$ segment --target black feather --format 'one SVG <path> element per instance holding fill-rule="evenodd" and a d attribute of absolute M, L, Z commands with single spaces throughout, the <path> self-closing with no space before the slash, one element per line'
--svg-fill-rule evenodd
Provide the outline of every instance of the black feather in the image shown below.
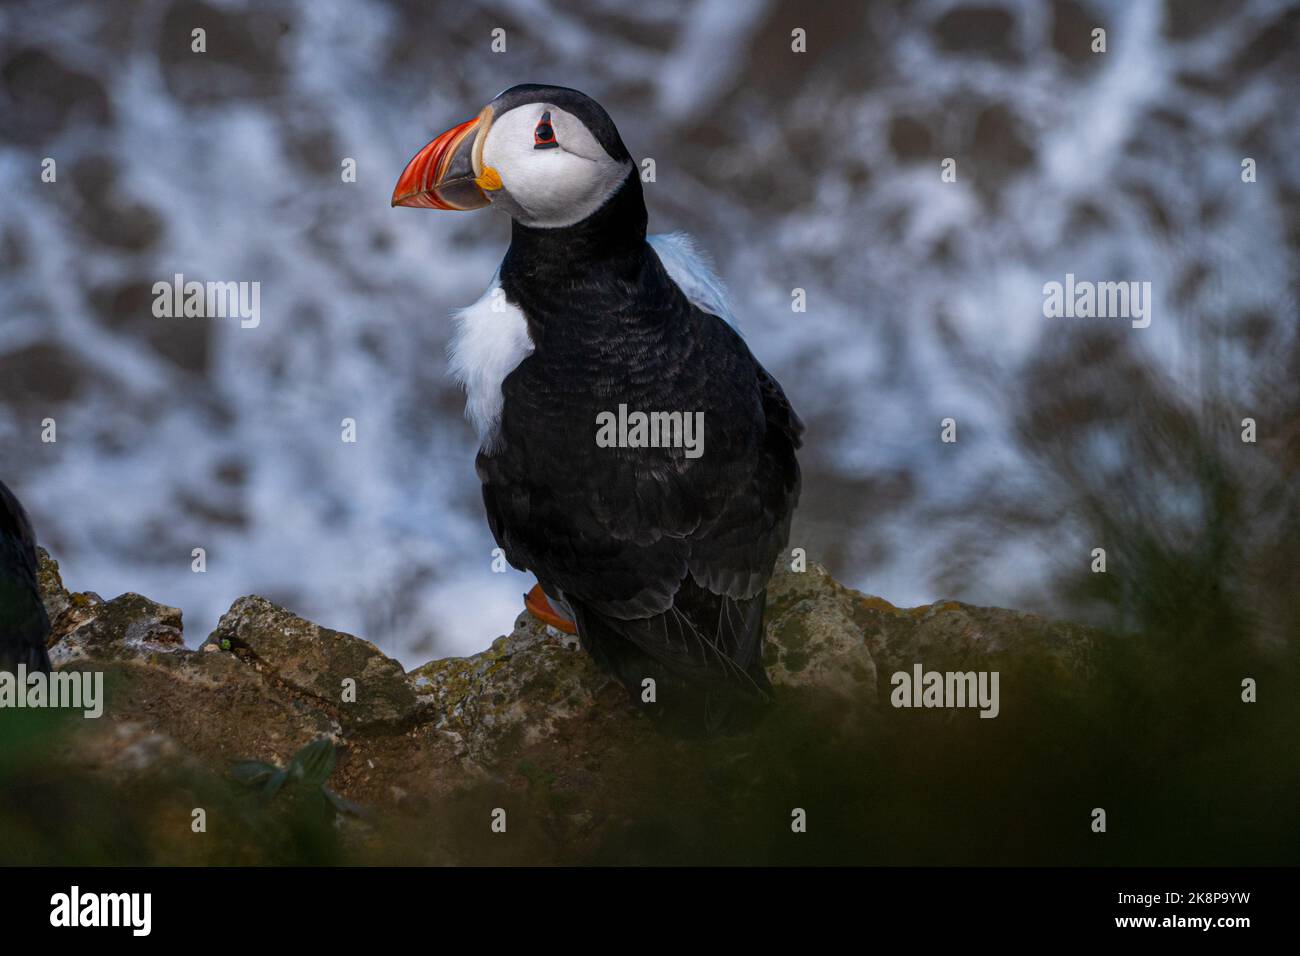
<path fill-rule="evenodd" d="M 28 672 L 49 672 L 50 664 L 46 649 L 46 639 L 50 630 L 49 620 L 39 593 L 35 537 L 24 509 L 6 485 L 0 481 L 0 669 L 14 674 L 19 664 L 25 665 Z"/>
<path fill-rule="evenodd" d="M 762 663 L 763 601 L 776 557 L 785 546 L 801 483 L 796 455 L 803 427 L 779 387 L 729 325 L 690 303 L 645 240 L 646 213 L 639 178 L 633 169 L 617 192 L 589 218 L 566 228 L 534 228 L 516 223 L 499 278 L 507 296 L 525 315 L 535 348 L 506 378 L 497 440 L 476 459 L 491 530 L 513 566 L 534 572 L 545 591 L 562 597 L 574 611 L 582 645 L 640 701 L 642 680 L 656 679 L 656 712 L 708 729 L 737 725 L 772 697 Z M 704 454 L 689 459 L 682 448 L 602 448 L 596 444 L 597 416 L 624 404 L 631 410 L 704 412 Z"/>

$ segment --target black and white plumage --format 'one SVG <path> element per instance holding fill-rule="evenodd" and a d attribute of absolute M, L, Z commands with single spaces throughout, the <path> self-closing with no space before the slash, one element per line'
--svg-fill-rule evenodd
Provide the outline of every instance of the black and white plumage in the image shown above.
<path fill-rule="evenodd" d="M 478 304 L 460 312 L 451 368 L 467 389 L 467 410 L 483 441 L 476 463 L 491 531 L 512 565 L 535 574 L 553 604 L 571 609 L 583 647 L 640 700 L 646 677 L 657 684 L 653 710 L 692 725 L 719 726 L 771 697 L 762 662 L 763 612 L 767 581 L 786 541 L 801 482 L 795 454 L 803 427 L 778 385 L 732 327 L 720 285 L 685 237 L 646 237 L 647 214 L 638 170 L 604 109 L 579 92 L 555 87 L 526 86 L 509 89 L 484 110 L 476 128 L 464 123 L 420 152 L 399 183 L 395 204 L 423 185 L 428 193 L 407 204 L 453 209 L 481 206 L 463 184 L 471 175 L 485 201 L 506 209 L 514 219 L 512 241 L 493 285 Z M 703 412 L 704 453 L 692 459 L 679 447 L 600 447 L 595 439 L 598 416 L 624 405 L 631 410 Z M 459 168 L 460 184 L 444 185 Z M 425 158 L 435 169 L 414 169 Z"/>
<path fill-rule="evenodd" d="M 25 665 L 27 672 L 50 672 L 50 663 L 46 649 L 46 639 L 50 630 L 49 620 L 39 593 L 35 537 L 26 514 L 20 503 L 4 483 L 0 481 L 0 671 L 16 673 L 19 665 Z"/>

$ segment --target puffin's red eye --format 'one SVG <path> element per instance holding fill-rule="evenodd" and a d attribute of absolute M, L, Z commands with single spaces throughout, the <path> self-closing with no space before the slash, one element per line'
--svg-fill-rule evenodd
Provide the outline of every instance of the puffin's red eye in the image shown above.
<path fill-rule="evenodd" d="M 558 143 L 555 139 L 554 132 L 551 122 L 551 115 L 549 111 L 543 113 L 535 128 L 534 149 L 541 149 L 558 148 Z"/>

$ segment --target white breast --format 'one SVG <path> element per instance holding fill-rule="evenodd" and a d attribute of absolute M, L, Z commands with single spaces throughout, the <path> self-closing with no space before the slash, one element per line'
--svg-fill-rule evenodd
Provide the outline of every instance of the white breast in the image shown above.
<path fill-rule="evenodd" d="M 502 386 L 504 379 L 533 350 L 524 315 L 518 307 L 508 302 L 496 275 L 489 287 L 477 302 L 454 313 L 456 328 L 449 349 L 450 368 L 453 376 L 466 390 L 466 415 L 474 426 L 485 450 L 491 450 L 501 415 L 503 401 Z"/>

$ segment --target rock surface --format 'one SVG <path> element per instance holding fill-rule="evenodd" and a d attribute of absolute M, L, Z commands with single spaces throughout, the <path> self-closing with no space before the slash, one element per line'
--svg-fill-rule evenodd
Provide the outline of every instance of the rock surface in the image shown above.
<path fill-rule="evenodd" d="M 356 637 L 313 624 L 257 595 L 238 598 L 200 649 L 231 650 L 245 660 L 268 671 L 297 694 L 316 701 L 321 708 L 335 714 L 346 724 L 362 727 L 375 725 L 406 726 L 415 720 L 416 695 L 401 665 L 382 654 L 375 645 Z"/>
<path fill-rule="evenodd" d="M 713 763 L 743 759 L 757 744 L 742 737 L 723 744 L 670 739 L 630 704 L 623 689 L 602 674 L 573 639 L 521 613 L 510 632 L 473 657 L 436 660 L 407 672 L 368 641 L 313 624 L 259 596 L 239 597 L 198 650 L 184 646 L 180 611 L 131 593 L 106 601 L 94 594 L 68 592 L 55 562 L 41 551 L 41 582 L 52 621 L 51 656 L 58 668 L 104 671 L 107 690 L 106 719 L 78 727 L 73 757 L 118 778 L 179 763 L 223 777 L 236 761 L 254 759 L 284 766 L 303 745 L 324 736 L 335 742 L 341 757 L 330 786 L 376 815 L 417 818 L 473 793 L 499 806 L 525 797 L 538 835 L 577 853 L 636 823 L 634 806 L 650 773 L 674 788 L 712 787 L 706 780 L 671 779 L 681 763 L 707 751 Z M 926 667 L 971 669 L 1007 651 L 1039 657 L 1061 672 L 1084 677 L 1095 635 L 1083 628 L 1010 611 L 947 602 L 906 610 L 841 586 L 815 564 L 802 573 L 779 568 L 769 589 L 766 665 L 780 699 L 771 724 L 790 702 L 813 701 L 832 727 L 868 731 L 886 716 L 891 673 L 922 661 Z M 725 784 L 733 796 L 762 778 L 757 773 Z M 440 837 L 431 837 L 426 859 L 448 859 Z"/>

